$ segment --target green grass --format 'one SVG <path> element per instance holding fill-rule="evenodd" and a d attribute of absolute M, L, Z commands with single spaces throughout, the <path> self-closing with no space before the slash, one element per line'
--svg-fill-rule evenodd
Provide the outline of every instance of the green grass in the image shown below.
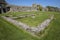
<path fill-rule="evenodd" d="M 16 13 L 11 14 L 13 13 L 8 14 L 10 13 L 4 15 L 11 15 L 16 17 L 17 15 L 17 17 L 21 15 L 25 15 L 29 14 L 27 15 L 34 14 L 35 14 L 35 18 L 32 18 L 32 16 L 24 18 L 19 18 L 15 20 L 20 21 L 30 26 L 31 27 L 36 27 L 37 26 L 45 20 L 51 17 L 49 16 L 51 15 L 46 14 L 43 12 L 14 12 Z"/>
<path fill-rule="evenodd" d="M 41 13 L 43 14 L 37 13 L 39 14 L 36 14 L 35 18 L 30 17 L 32 16 L 29 17 L 18 19 L 17 20 L 22 22 L 30 26 L 30 27 L 34 27 L 39 26 L 37 25 L 43 22 L 43 21 L 49 18 L 49 15 L 45 14 Z"/>
<path fill-rule="evenodd" d="M 29 14 L 29 13 L 36 13 L 39 14 L 39 13 L 42 13 L 41 16 L 39 16 L 38 15 L 36 16 L 37 18 L 35 19 L 35 21 L 32 21 L 35 22 L 36 21 L 37 23 L 39 20 L 36 20 L 42 17 L 43 19 L 46 20 L 44 19 L 46 17 L 46 18 L 49 18 L 46 15 L 53 15 L 54 14 L 54 18 L 51 23 L 49 24 L 49 26 L 48 26 L 49 27 L 44 30 L 43 34 L 45 34 L 44 36 L 39 39 L 37 37 L 35 37 L 29 34 L 30 34 L 25 31 L 24 30 L 20 29 L 15 26 L 14 25 L 2 19 L 1 17 L 0 17 L 0 40 L 60 40 L 60 13 L 57 12 L 26 12 L 24 13 L 24 12 L 15 12 L 15 13 L 11 13 L 11 14 L 2 14 L 0 16 L 2 16 L 2 15 L 11 15 L 12 14 L 13 15 L 16 16 L 20 14 L 21 15 L 22 14 L 22 15 L 25 15 L 26 13 Z M 25 19 L 29 21 L 29 20 L 32 20 L 31 17 L 25 18 L 24 19 L 21 19 L 21 21 L 25 20 Z M 41 19 L 42 20 L 42 19 Z M 30 21 L 31 22 L 31 21 Z M 27 22 L 28 23 L 28 22 Z M 32 25 L 32 24 L 31 24 Z M 48 29 L 48 30 L 47 29 Z M 46 31 L 47 30 L 47 31 Z M 40 37 L 40 36 L 39 37 Z"/>
<path fill-rule="evenodd" d="M 42 38 L 40 39 L 43 40 L 60 40 L 60 13 L 53 13 L 55 16 L 54 20 L 52 21 L 48 27 L 49 27 L 49 29 L 46 35 Z"/>
<path fill-rule="evenodd" d="M 0 40 L 37 40 L 39 39 L 31 35 L 25 31 L 21 30 L 23 29 L 18 28 L 12 24 L 6 21 L 0 17 Z"/>

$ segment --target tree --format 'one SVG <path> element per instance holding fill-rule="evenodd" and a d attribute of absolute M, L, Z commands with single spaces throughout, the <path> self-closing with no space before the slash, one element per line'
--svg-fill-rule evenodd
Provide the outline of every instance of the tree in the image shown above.
<path fill-rule="evenodd" d="M 48 11 L 53 11 L 58 12 L 59 10 L 59 8 L 57 7 L 49 6 L 45 7 L 48 8 Z"/>
<path fill-rule="evenodd" d="M 37 9 L 41 11 L 42 11 L 42 6 L 41 5 L 37 5 Z"/>

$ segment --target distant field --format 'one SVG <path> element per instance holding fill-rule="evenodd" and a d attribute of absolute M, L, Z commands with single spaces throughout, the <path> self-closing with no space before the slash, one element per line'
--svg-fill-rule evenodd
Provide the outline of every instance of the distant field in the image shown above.
<path fill-rule="evenodd" d="M 34 19 L 33 19 L 30 17 L 19 19 L 16 20 L 21 21 L 31 26 L 36 26 L 36 24 L 38 24 L 46 19 L 50 17 L 50 15 L 54 15 L 54 19 L 52 21 L 49 25 L 48 28 L 47 27 L 44 31 L 45 36 L 44 36 L 40 39 L 37 38 L 31 35 L 23 30 L 18 28 L 12 24 L 6 21 L 0 17 L 0 40 L 60 40 L 60 13 L 58 12 L 10 12 L 12 13 L 0 14 L 0 16 L 5 15 L 11 15 L 15 16 L 29 14 L 33 14 L 31 13 L 36 14 L 36 18 Z M 48 30 L 48 31 L 45 30 L 49 29 Z"/>

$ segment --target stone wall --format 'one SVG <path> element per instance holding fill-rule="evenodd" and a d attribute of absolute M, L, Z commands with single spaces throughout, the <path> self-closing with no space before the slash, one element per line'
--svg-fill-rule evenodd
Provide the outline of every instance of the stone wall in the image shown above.
<path fill-rule="evenodd" d="M 28 11 L 37 11 L 37 8 L 30 6 L 14 6 L 12 5 L 10 9 L 10 11 L 15 12 L 13 11 L 17 12 L 24 11 L 30 12 Z"/>

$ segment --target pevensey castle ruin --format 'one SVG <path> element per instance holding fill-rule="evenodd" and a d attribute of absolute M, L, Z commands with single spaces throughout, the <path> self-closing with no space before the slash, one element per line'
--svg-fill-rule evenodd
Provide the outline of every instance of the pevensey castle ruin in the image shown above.
<path fill-rule="evenodd" d="M 50 6 L 43 8 L 45 7 L 38 7 L 41 5 L 33 4 L 31 5 L 33 6 L 22 6 L 10 5 L 4 0 L 0 0 L 0 13 L 13 12 L 22 12 L 20 11 L 24 12 L 37 11 L 57 11 L 58 12 L 59 11 L 60 13 L 60 9 L 56 7 L 50 7 Z"/>
<path fill-rule="evenodd" d="M 13 11 L 18 12 L 24 11 L 22 12 L 27 11 L 27 12 L 32 11 L 37 11 L 37 7 L 34 3 L 32 6 L 21 6 L 9 5 L 11 6 L 10 11 L 15 12 Z"/>
<path fill-rule="evenodd" d="M 10 9 L 10 8 L 6 2 L 5 0 L 0 0 L 0 13 L 5 13 L 9 11 Z"/>
<path fill-rule="evenodd" d="M 0 13 L 5 13 L 9 11 L 12 12 L 16 12 L 27 11 L 37 11 L 37 6 L 35 5 L 30 6 L 32 7 L 28 6 L 22 6 L 10 5 L 4 0 L 0 0 Z"/>
<path fill-rule="evenodd" d="M 24 11 L 22 12 L 26 11 L 28 12 L 31 11 L 38 11 L 38 9 L 37 4 L 33 4 L 32 6 L 22 6 L 10 5 L 4 0 L 0 0 L 0 13 L 5 13 L 9 11 L 10 12 L 19 12 Z M 43 8 L 43 12 L 45 9 L 47 8 Z"/>
<path fill-rule="evenodd" d="M 20 11 L 25 12 L 26 11 L 27 12 L 34 11 L 38 11 L 38 9 L 37 4 L 32 4 L 32 6 L 22 6 L 10 5 L 4 0 L 0 0 L 0 13 L 5 13 L 9 11 L 10 12 L 22 12 Z M 42 8 L 42 11 L 45 11 L 46 9 L 47 8 Z"/>

